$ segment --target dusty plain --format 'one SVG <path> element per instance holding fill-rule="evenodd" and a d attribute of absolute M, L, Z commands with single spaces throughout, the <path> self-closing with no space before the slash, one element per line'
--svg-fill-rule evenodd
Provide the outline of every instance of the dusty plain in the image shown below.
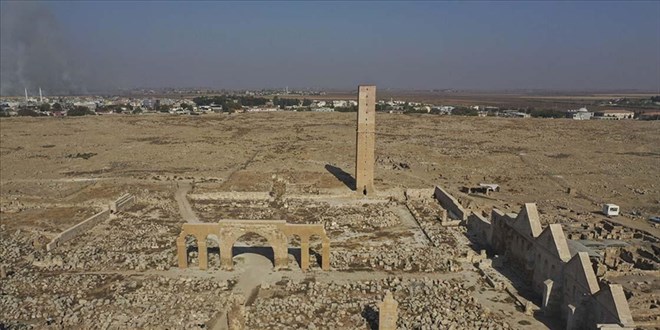
<path fill-rule="evenodd" d="M 77 118 L 4 118 L 0 119 L 0 255 L 8 277 L 0 280 L 0 328 L 67 328 L 82 324 L 100 328 L 221 328 L 228 297 L 242 287 L 247 291 L 248 328 L 335 328 L 364 329 L 373 324 L 373 308 L 388 288 L 400 303 L 400 327 L 413 328 L 434 324 L 439 328 L 525 328 L 554 327 L 553 321 L 521 313 L 507 296 L 490 289 L 465 265 L 447 263 L 470 249 L 458 229 L 445 230 L 428 238 L 397 200 L 405 189 L 443 186 L 457 194 L 461 187 L 485 183 L 498 183 L 503 191 L 487 196 L 467 196 L 471 210 L 501 209 L 517 213 L 522 203 L 536 201 L 544 223 L 576 224 L 599 221 L 602 202 L 620 204 L 623 214 L 611 220 L 660 236 L 660 231 L 645 219 L 660 214 L 660 123 L 637 121 L 574 121 L 566 119 L 520 119 L 377 114 L 375 187 L 383 197 L 356 203 L 350 190 L 355 154 L 355 113 L 310 113 L 281 112 L 176 116 L 172 115 L 100 116 Z M 294 223 L 324 223 L 333 247 L 330 272 L 321 272 L 316 265 L 309 274 L 300 272 L 292 250 L 291 271 L 271 272 L 268 253 L 250 249 L 259 238 L 246 237 L 234 258 L 238 266 L 234 272 L 221 271 L 211 252 L 209 271 L 176 269 L 175 239 L 186 216 L 177 202 L 177 194 L 190 202 L 192 210 L 203 223 L 229 218 L 248 219 L 282 219 Z M 104 208 L 108 202 L 127 192 L 137 196 L 138 204 L 54 251 L 46 252 L 44 246 L 53 236 Z M 274 201 L 224 199 L 213 194 L 268 192 Z M 631 299 L 632 315 L 649 318 L 647 301 L 638 305 Z M 448 310 L 468 310 L 457 319 L 447 319 Z M 658 280 L 647 280 L 651 293 L 660 290 Z"/>

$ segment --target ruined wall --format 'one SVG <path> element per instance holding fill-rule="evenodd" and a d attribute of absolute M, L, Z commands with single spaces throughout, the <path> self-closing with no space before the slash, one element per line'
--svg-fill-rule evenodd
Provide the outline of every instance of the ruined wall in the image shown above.
<path fill-rule="evenodd" d="M 608 284 L 598 292 L 590 297 L 587 315 L 590 317 L 586 320 L 589 325 L 594 324 L 610 324 L 615 325 L 619 324 L 631 329 L 634 328 L 634 322 L 622 286 L 615 284 Z"/>
<path fill-rule="evenodd" d="M 467 213 L 458 200 L 443 189 L 436 185 L 434 192 L 434 197 L 440 202 L 441 206 L 447 210 L 452 218 L 463 221 L 467 219 Z"/>
<path fill-rule="evenodd" d="M 509 265 L 513 267 L 524 275 L 523 279 L 531 281 L 533 274 L 533 266 L 529 263 L 533 256 L 533 237 L 528 237 L 520 233 L 513 228 L 513 224 L 516 220 L 517 214 L 506 214 L 494 208 L 491 214 L 492 231 L 491 236 L 491 245 L 496 252 L 506 258 Z"/>
<path fill-rule="evenodd" d="M 533 242 L 533 248 L 531 260 L 527 262 L 533 263 L 533 286 L 535 291 L 542 293 L 544 289 L 544 281 L 551 279 L 554 283 L 554 289 L 560 289 L 563 283 L 563 274 L 566 263 L 570 260 L 570 254 L 566 240 L 560 224 L 550 224 Z M 562 299 L 558 295 L 556 299 Z"/>
<path fill-rule="evenodd" d="M 51 242 L 46 245 L 47 251 L 50 251 L 56 248 L 60 245 L 76 237 L 92 228 L 101 222 L 109 219 L 111 213 L 109 209 L 100 212 L 83 221 L 64 231 L 54 238 Z"/>
<path fill-rule="evenodd" d="M 475 214 L 471 214 L 467 222 L 469 232 L 487 241 L 479 232 L 488 226 L 491 230 L 490 246 L 500 255 L 505 255 L 509 265 L 518 270 L 524 280 L 530 282 L 535 293 L 542 296 L 542 306 L 550 314 L 558 315 L 567 322 L 567 329 L 596 328 L 597 323 L 621 324 L 627 327 L 634 325 L 625 296 L 620 286 L 609 285 L 601 290 L 587 253 L 578 253 L 571 258 L 566 238 L 560 224 L 553 224 L 546 227 L 538 236 L 534 237 L 536 230 L 526 230 L 535 227 L 538 216 L 535 205 L 526 204 L 520 214 L 507 214 L 496 209 L 492 210 L 490 226 L 487 225 L 487 220 Z"/>
<path fill-rule="evenodd" d="M 136 196 L 129 194 L 125 194 L 119 197 L 116 201 L 115 201 L 110 204 L 110 209 L 112 213 L 115 213 L 120 212 L 128 208 L 134 204 L 136 200 Z"/>
<path fill-rule="evenodd" d="M 225 200 L 223 199 L 232 200 L 243 200 L 250 201 L 254 200 L 263 201 L 272 201 L 274 197 L 271 197 L 269 192 L 213 192 L 215 193 L 189 194 L 188 195 L 189 200 Z"/>
<path fill-rule="evenodd" d="M 471 212 L 467 219 L 466 226 L 467 224 L 468 234 L 471 235 L 482 247 L 490 247 L 491 243 L 492 229 L 491 222 L 487 219 L 478 214 Z"/>

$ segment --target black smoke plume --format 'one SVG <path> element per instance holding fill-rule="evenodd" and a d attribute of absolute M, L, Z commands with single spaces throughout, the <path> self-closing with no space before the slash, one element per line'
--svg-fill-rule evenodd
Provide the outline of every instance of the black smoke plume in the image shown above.
<path fill-rule="evenodd" d="M 51 95 L 58 94 L 78 94 L 86 92 L 80 81 L 80 68 L 75 65 L 72 55 L 73 51 L 64 36 L 55 16 L 44 3 L 28 1 L 21 2 L 15 1 L 1 1 L 0 6 L 0 95 L 23 95 L 24 87 L 28 89 L 31 95 L 36 95 L 38 88 L 42 88 L 45 94 Z"/>

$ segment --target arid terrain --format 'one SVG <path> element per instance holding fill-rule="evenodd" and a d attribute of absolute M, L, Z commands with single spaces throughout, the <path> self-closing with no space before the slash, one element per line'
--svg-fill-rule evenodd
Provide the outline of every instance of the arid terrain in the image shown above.
<path fill-rule="evenodd" d="M 248 329 L 300 328 L 336 328 L 361 329 L 373 327 L 375 305 L 389 288 L 399 302 L 399 327 L 514 329 L 558 328 L 554 321 L 539 314 L 525 315 L 506 293 L 489 288 L 464 258 L 472 252 L 461 227 L 437 227 L 423 209 L 434 206 L 403 205 L 405 189 L 428 189 L 438 185 L 460 196 L 468 209 L 488 212 L 493 208 L 517 213 L 523 203 L 536 202 L 543 224 L 560 223 L 571 229 L 606 219 L 600 212 L 603 203 L 620 204 L 622 214 L 609 220 L 660 237 L 660 230 L 646 219 L 660 215 L 660 123 L 639 121 L 576 121 L 565 119 L 514 119 L 377 113 L 376 124 L 376 198 L 362 201 L 351 191 L 355 164 L 355 113 L 275 113 L 214 114 L 197 116 L 116 115 L 69 118 L 1 118 L 0 129 L 0 263 L 7 275 L 0 280 L 0 328 L 69 328 L 81 325 L 103 328 L 222 328 L 229 297 L 240 289 L 245 293 Z M 209 252 L 210 270 L 176 269 L 176 239 L 182 224 L 194 216 L 204 223 L 225 219 L 281 219 L 293 223 L 323 223 L 332 242 L 331 271 L 323 273 L 316 264 L 304 274 L 293 260 L 291 271 L 270 271 L 268 251 L 247 250 L 234 257 L 237 267 L 233 272 L 219 270 L 219 255 Z M 610 277 L 611 282 L 625 284 L 633 316 L 650 329 L 660 316 L 657 308 L 658 270 Z M 44 246 L 59 233 L 99 211 L 125 192 L 136 196 L 136 204 L 75 239 L 47 253 Z M 461 187 L 494 182 L 502 191 L 488 195 L 460 194 Z M 261 238 L 248 236 L 238 246 L 253 246 Z M 407 208 L 418 208 L 421 214 L 414 220 Z M 245 199 L 227 197 L 231 193 L 245 194 Z M 190 252 L 193 265 L 198 252 Z"/>

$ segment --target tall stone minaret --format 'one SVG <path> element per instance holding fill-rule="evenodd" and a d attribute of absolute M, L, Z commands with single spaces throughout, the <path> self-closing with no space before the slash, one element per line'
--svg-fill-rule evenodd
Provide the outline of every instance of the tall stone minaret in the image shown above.
<path fill-rule="evenodd" d="M 356 190 L 359 194 L 370 195 L 374 192 L 373 180 L 374 176 L 375 152 L 374 153 L 375 143 L 375 114 L 376 92 L 376 86 L 359 86 L 358 99 L 357 129 L 356 166 L 356 172 L 355 176 L 356 184 Z"/>

